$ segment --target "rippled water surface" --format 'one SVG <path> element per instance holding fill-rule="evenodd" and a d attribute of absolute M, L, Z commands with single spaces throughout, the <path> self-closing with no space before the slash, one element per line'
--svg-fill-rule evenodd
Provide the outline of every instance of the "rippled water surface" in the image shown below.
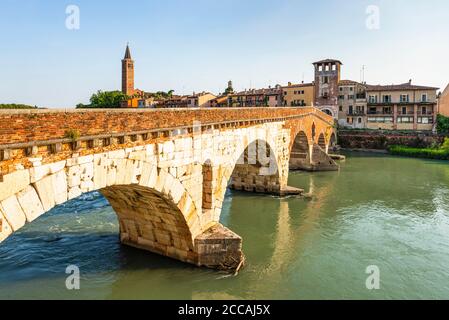
<path fill-rule="evenodd" d="M 314 299 L 449 298 L 449 163 L 363 154 L 350 154 L 339 172 L 323 173 L 290 173 L 289 185 L 303 188 L 313 196 L 309 199 L 296 198 L 280 199 L 274 197 L 233 192 L 228 193 L 222 213 L 222 223 L 243 237 L 244 251 L 247 257 L 247 267 L 236 277 L 205 269 L 201 269 L 150 253 L 120 245 L 118 238 L 118 226 L 115 214 L 104 198 L 98 193 L 92 193 L 58 207 L 19 231 L 0 245 L 0 298 L 131 299 Z M 65 287 L 66 267 L 72 264 L 79 266 L 81 273 L 81 291 L 68 291 Z M 381 273 L 381 290 L 371 292 L 365 288 L 366 267 L 370 265 L 378 265 Z"/>

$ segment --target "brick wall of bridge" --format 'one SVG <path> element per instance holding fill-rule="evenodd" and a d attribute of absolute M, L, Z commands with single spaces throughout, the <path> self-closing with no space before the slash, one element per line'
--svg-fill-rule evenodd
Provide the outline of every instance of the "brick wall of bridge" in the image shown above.
<path fill-rule="evenodd" d="M 227 108 L 215 109 L 209 108 L 207 109 L 155 109 L 121 110 L 114 109 L 90 110 L 0 110 L 0 145 L 6 144 L 63 138 L 67 130 L 78 130 L 81 136 L 86 136 L 149 130 L 157 130 L 182 126 L 192 126 L 195 121 L 203 124 L 233 121 L 247 121 L 253 119 L 269 119 L 314 114 L 329 122 L 333 121 L 330 117 L 318 111 L 314 108 Z"/>

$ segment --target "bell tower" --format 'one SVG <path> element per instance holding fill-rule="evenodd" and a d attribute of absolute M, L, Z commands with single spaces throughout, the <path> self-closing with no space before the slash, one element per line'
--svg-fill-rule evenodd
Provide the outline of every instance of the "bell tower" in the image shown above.
<path fill-rule="evenodd" d="M 122 92 L 127 95 L 129 96 L 133 95 L 134 91 L 134 62 L 131 57 L 130 49 L 128 43 L 127 45 L 124 58 L 122 61 Z"/>
<path fill-rule="evenodd" d="M 338 91 L 342 64 L 339 60 L 329 59 L 324 60 L 313 63 L 315 70 L 315 94 L 314 101 L 315 107 L 337 119 L 338 117 Z"/>

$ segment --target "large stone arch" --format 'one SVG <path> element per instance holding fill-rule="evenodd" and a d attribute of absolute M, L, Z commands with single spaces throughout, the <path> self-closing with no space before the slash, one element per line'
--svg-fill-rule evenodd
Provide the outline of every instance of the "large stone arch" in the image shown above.
<path fill-rule="evenodd" d="M 182 182 L 165 169 L 158 168 L 154 162 L 146 160 L 145 153 L 130 153 L 131 158 L 123 159 L 124 151 L 76 158 L 42 166 L 23 171 L 22 175 L 30 182 L 23 189 L 0 200 L 0 213 L 1 219 L 0 240 L 3 240 L 11 234 L 50 210 L 54 207 L 88 192 L 99 191 L 106 197 L 118 216 L 121 240 L 126 244 L 168 256 L 185 262 L 198 263 L 198 258 L 194 246 L 194 239 L 203 232 L 198 208 Z M 141 158 L 135 157 L 140 154 Z"/>

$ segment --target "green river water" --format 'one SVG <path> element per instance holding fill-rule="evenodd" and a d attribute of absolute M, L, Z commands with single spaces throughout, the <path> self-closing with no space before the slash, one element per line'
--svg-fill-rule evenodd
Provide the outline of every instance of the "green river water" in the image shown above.
<path fill-rule="evenodd" d="M 313 195 L 311 199 L 295 198 L 280 199 L 268 196 L 228 191 L 222 214 L 222 223 L 243 237 L 244 252 L 247 258 L 247 266 L 235 277 L 216 271 L 198 268 L 150 253 L 120 245 L 118 238 L 118 226 L 115 214 L 104 198 L 98 193 L 94 192 L 60 206 L 20 230 L 0 245 L 0 298 L 13 299 L 31 298 L 36 299 L 320 299 L 426 299 L 449 298 L 449 163 L 443 162 L 354 153 L 348 155 L 339 172 L 311 173 L 291 172 L 288 185 L 303 188 Z M 81 270 L 81 290 L 70 291 L 65 288 L 66 266 L 74 264 Z M 376 265 L 380 271 L 380 290 L 368 290 L 365 285 L 367 266 Z"/>

